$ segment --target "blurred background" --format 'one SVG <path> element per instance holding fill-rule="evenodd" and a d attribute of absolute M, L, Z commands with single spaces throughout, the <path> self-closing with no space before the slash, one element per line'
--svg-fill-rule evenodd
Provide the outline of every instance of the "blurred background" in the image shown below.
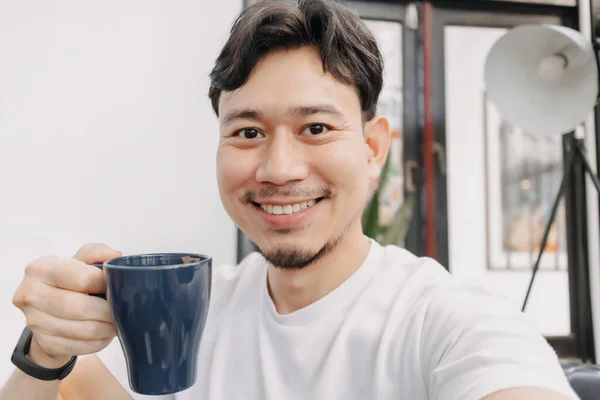
<path fill-rule="evenodd" d="M 0 0 L 0 321 L 0 381 L 11 373 L 10 355 L 25 321 L 10 300 L 28 262 L 44 254 L 72 255 L 84 242 L 104 242 L 126 253 L 179 251 L 209 253 L 217 264 L 235 264 L 252 249 L 247 239 L 237 230 L 221 206 L 216 187 L 215 165 L 218 125 L 207 96 L 210 70 L 236 15 L 252 1 L 147 0 L 90 2 L 25 0 L 19 2 Z M 390 156 L 363 219 L 366 234 L 382 242 L 400 245 L 419 255 L 433 257 L 462 279 L 484 285 L 521 307 L 554 198 L 564 172 L 562 137 L 533 135 L 508 122 L 489 100 L 484 83 L 484 63 L 493 44 L 513 27 L 524 24 L 551 24 L 572 27 L 591 39 L 594 35 L 600 2 L 571 0 L 344 1 L 362 17 L 379 41 L 385 62 L 385 80 L 378 111 L 389 118 L 394 136 Z M 587 200 L 576 207 L 561 202 L 526 310 L 563 359 L 595 362 L 600 356 L 600 271 L 597 197 L 583 177 L 569 181 L 568 193 L 580 193 Z M 593 112 L 583 127 L 588 156 L 595 170 L 598 136 Z"/>

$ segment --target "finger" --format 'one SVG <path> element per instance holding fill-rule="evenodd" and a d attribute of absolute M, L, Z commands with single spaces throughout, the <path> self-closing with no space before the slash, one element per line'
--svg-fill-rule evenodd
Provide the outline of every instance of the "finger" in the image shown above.
<path fill-rule="evenodd" d="M 122 252 L 111 248 L 107 244 L 89 243 L 82 246 L 73 257 L 75 259 L 83 262 L 87 264 L 101 263 L 110 259 L 123 256 Z"/>
<path fill-rule="evenodd" d="M 46 257 L 34 261 L 27 266 L 25 270 L 26 277 L 31 277 L 42 281 L 48 285 L 83 293 L 105 293 L 106 289 L 106 284 L 103 271 L 95 267 L 74 259 L 68 258 Z"/>
<path fill-rule="evenodd" d="M 28 308 L 26 311 L 26 324 L 32 329 L 50 335 L 70 339 L 86 341 L 104 340 L 111 339 L 116 335 L 114 325 L 110 323 L 92 320 L 68 320 L 56 317 L 34 308 Z"/>
<path fill-rule="evenodd" d="M 110 339 L 87 341 L 77 340 L 54 336 L 48 334 L 41 331 L 32 330 L 35 338 L 41 348 L 48 354 L 56 356 L 61 355 L 78 356 L 97 353 L 109 345 L 113 341 Z"/>
<path fill-rule="evenodd" d="M 28 306 L 58 318 L 81 321 L 90 320 L 113 323 L 112 314 L 108 302 L 100 298 L 68 290 L 50 286 L 38 280 L 27 278 L 22 281 L 13 298 L 13 304 L 26 313 Z"/>

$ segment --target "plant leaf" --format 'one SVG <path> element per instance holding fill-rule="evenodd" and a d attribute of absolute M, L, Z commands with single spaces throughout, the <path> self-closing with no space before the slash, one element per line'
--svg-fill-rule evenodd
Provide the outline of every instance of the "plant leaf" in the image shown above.
<path fill-rule="evenodd" d="M 381 245 L 387 245 L 391 244 L 403 247 L 405 238 L 412 218 L 416 196 L 414 192 L 406 195 L 402 203 L 396 212 L 390 224 L 383 234 L 383 238 L 380 242 Z"/>

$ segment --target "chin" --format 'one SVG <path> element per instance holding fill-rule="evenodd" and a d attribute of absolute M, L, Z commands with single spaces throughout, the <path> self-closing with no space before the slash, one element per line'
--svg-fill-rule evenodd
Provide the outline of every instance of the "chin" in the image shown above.
<path fill-rule="evenodd" d="M 285 269 L 301 269 L 312 265 L 335 248 L 339 242 L 339 238 L 326 241 L 319 243 L 315 240 L 308 241 L 299 241 L 298 238 L 291 237 L 289 238 L 273 238 L 268 244 L 260 245 L 253 241 L 252 243 L 256 250 L 263 255 L 268 262 L 275 267 Z"/>
<path fill-rule="evenodd" d="M 283 245 L 281 246 L 272 246 L 268 249 L 262 249 L 258 247 L 256 248 L 272 266 L 282 269 L 302 269 L 315 263 L 325 252 L 324 246 L 319 249 L 312 249 L 304 247 L 291 245 Z"/>

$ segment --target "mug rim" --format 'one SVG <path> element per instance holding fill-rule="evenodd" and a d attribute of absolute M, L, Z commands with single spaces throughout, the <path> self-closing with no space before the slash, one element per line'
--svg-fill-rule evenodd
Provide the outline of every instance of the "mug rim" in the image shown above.
<path fill-rule="evenodd" d="M 133 270 L 137 269 L 150 270 L 166 270 L 186 267 L 205 266 L 209 265 L 212 261 L 212 257 L 204 254 L 185 252 L 156 252 L 154 253 L 144 253 L 125 255 L 107 260 L 102 263 L 103 268 L 110 269 L 116 269 Z M 188 263 L 183 263 L 159 266 L 129 266 L 112 264 L 114 261 L 127 258 L 138 257 L 166 256 L 164 255 L 175 256 L 188 256 L 200 258 L 200 260 Z"/>

